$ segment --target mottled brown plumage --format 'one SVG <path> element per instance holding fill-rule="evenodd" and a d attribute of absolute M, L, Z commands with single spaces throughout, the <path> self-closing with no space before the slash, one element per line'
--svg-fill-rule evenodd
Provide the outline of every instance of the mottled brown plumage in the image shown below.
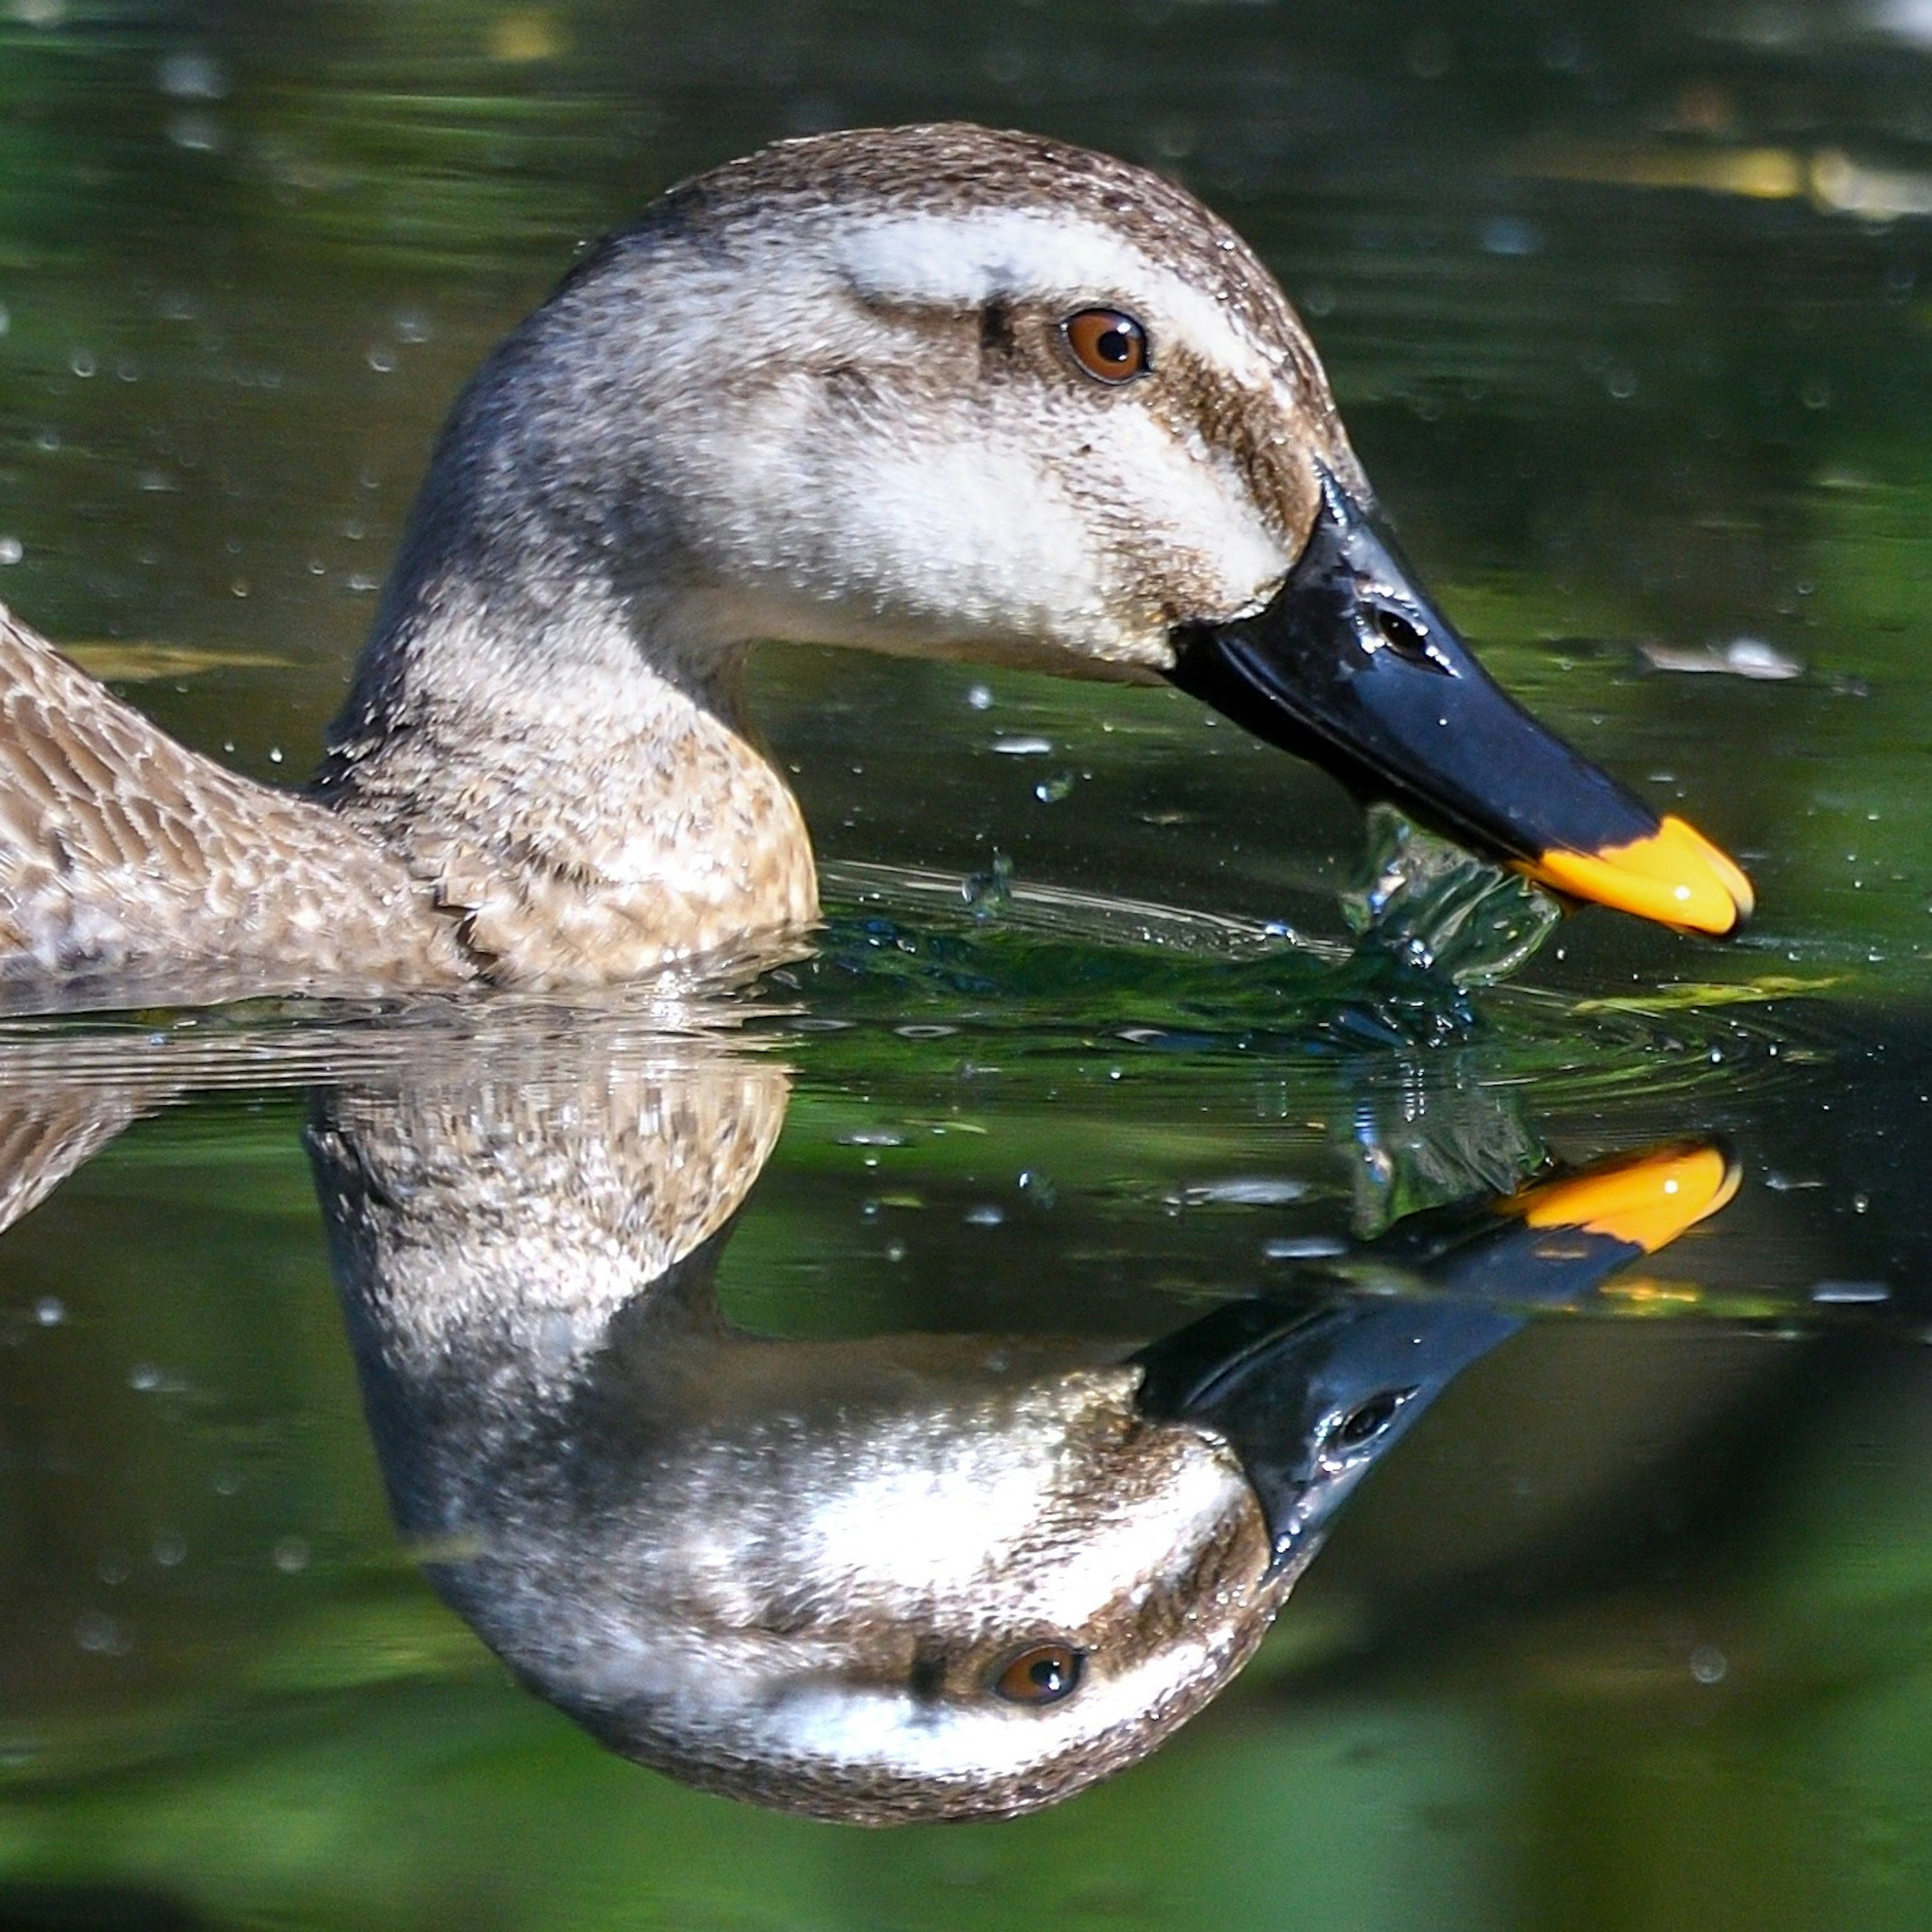
<path fill-rule="evenodd" d="M 842 133 L 782 144 L 685 184 L 587 257 L 478 373 L 444 431 L 326 760 L 307 796 L 248 783 L 173 742 L 10 620 L 0 640 L 0 985 L 116 995 L 451 986 L 478 980 L 541 988 L 614 982 L 814 920 L 817 893 L 808 839 L 792 794 L 742 717 L 737 695 L 748 644 L 787 637 L 1139 679 L 1168 668 L 1171 626 L 1250 608 L 1292 562 L 1312 509 L 1316 463 L 1360 480 L 1310 346 L 1273 279 L 1231 230 L 1172 184 L 1118 161 L 1034 137 L 959 125 Z M 1109 394 L 1071 367 L 1058 328 L 1070 304 L 1130 301 L 1155 328 L 1162 380 Z"/>
<path fill-rule="evenodd" d="M 183 747 L 0 609 L 0 982 L 24 983 L 182 966 L 220 964 L 242 986 L 268 990 L 322 981 L 343 987 L 454 983 L 467 970 L 426 885 L 322 807 L 299 796 L 256 784 Z"/>

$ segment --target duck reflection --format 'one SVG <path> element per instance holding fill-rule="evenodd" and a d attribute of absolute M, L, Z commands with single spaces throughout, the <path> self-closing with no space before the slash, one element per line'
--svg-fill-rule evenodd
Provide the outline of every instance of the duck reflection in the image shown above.
<path fill-rule="evenodd" d="M 1143 1756 L 1220 1690 L 1252 1652 L 1349 1493 L 1454 1376 L 1514 1330 L 1534 1304 L 1580 1300 L 1618 1266 L 1659 1246 L 1727 1199 L 1736 1177 L 1714 1148 L 1673 1148 L 1480 1206 L 1419 1216 L 1294 1295 L 1236 1301 L 1149 1345 L 975 1335 L 793 1340 L 750 1334 L 724 1318 L 715 1289 L 720 1252 L 783 1120 L 785 1075 L 754 1060 L 692 1052 L 633 1066 L 367 1084 L 318 1099 L 308 1138 L 369 1416 L 398 1522 L 438 1590 L 524 1681 L 616 1750 L 705 1788 L 829 1819 L 871 1823 L 1016 1814 L 1049 1803 Z"/>

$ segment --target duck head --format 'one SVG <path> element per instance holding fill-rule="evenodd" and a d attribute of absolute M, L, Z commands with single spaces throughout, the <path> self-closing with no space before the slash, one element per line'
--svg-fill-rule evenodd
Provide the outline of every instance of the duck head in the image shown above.
<path fill-rule="evenodd" d="M 1665 1242 L 1722 1202 L 1735 1178 L 1714 1150 L 1685 1149 L 1432 1220 L 1424 1240 L 1398 1231 L 1372 1250 L 1399 1297 L 1317 1282 L 1297 1298 L 1238 1303 L 1137 1352 L 1106 1338 L 898 1334 L 837 1341 L 757 1336 L 732 1327 L 718 1307 L 715 1275 L 730 1221 L 777 1136 L 785 1081 L 770 1063 L 674 1046 L 634 1066 L 542 1034 L 543 1080 L 520 1079 L 500 1042 L 488 1074 L 432 1064 L 416 1078 L 320 1094 L 308 1140 L 368 1415 L 398 1524 L 440 1592 L 522 1679 L 614 1749 L 707 1789 L 830 1819 L 875 1824 L 1035 1810 L 1142 1758 L 1216 1694 L 1254 1651 L 1349 1492 L 1456 1374 L 1518 1327 L 1525 1301 L 1577 1300 L 1616 1266 Z"/>
<path fill-rule="evenodd" d="M 1542 728 L 1496 686 L 1417 582 L 1383 525 L 1304 326 L 1267 269 L 1232 229 L 1173 183 L 1112 158 L 1028 136 L 945 125 L 842 132 L 780 144 L 674 188 L 636 226 L 601 244 L 484 369 L 455 412 L 378 630 L 406 638 L 463 583 L 497 608 L 520 605 L 515 664 L 484 650 L 471 677 L 580 676 L 616 630 L 663 674 L 713 691 L 751 640 L 794 639 L 1180 686 L 1260 734 L 1573 898 L 1602 901 L 1677 926 L 1726 932 L 1749 911 L 1751 889 L 1736 866 L 1680 820 L 1658 814 Z M 378 649 L 364 694 L 396 677 L 393 652 Z"/>

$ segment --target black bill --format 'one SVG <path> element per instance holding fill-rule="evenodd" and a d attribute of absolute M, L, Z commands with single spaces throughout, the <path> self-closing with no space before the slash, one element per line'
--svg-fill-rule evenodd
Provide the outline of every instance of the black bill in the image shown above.
<path fill-rule="evenodd" d="M 1411 1278 L 1414 1296 L 1338 1293 L 1315 1304 L 1256 1298 L 1228 1304 L 1142 1352 L 1141 1408 L 1151 1417 L 1210 1429 L 1236 1453 L 1269 1526 L 1274 1574 L 1298 1568 L 1314 1553 L 1341 1502 L 1457 1375 L 1520 1328 L 1529 1307 L 1576 1304 L 1625 1264 L 1661 1248 L 1730 1201 L 1739 1173 L 1721 1147 L 1694 1144 L 1663 1147 L 1541 1184 L 1486 1208 L 1459 1207 L 1415 1217 L 1372 1245 L 1374 1256 Z"/>
<path fill-rule="evenodd" d="M 1222 623 L 1178 626 L 1172 682 L 1266 740 L 1324 766 L 1365 799 L 1387 800 L 1478 853 L 1504 861 L 1565 896 L 1608 904 L 1674 926 L 1719 934 L 1731 932 L 1752 910 L 1753 890 L 1739 867 L 1682 819 L 1660 815 L 1538 722 L 1490 679 L 1445 618 L 1420 592 L 1392 540 L 1324 470 L 1321 506 L 1300 558 L 1269 604 L 1252 616 Z"/>

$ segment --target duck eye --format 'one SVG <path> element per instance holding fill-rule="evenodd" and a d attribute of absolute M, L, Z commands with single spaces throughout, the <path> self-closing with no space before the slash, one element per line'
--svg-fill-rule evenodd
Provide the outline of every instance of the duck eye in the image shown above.
<path fill-rule="evenodd" d="M 1064 1643 L 1048 1642 L 1031 1646 L 1013 1655 L 1000 1669 L 992 1685 L 996 1694 L 1008 1702 L 1038 1707 L 1060 1701 L 1077 1690 L 1084 1675 L 1084 1654 L 1081 1651 Z"/>
<path fill-rule="evenodd" d="M 1345 1449 L 1360 1448 L 1380 1433 L 1414 1394 L 1414 1390 L 1387 1390 L 1376 1394 L 1344 1414 L 1334 1426 L 1330 1440 L 1335 1447 Z"/>
<path fill-rule="evenodd" d="M 1071 353 L 1084 371 L 1103 383 L 1119 384 L 1145 372 L 1150 366 L 1148 339 L 1144 326 L 1132 316 L 1112 309 L 1097 308 L 1079 310 L 1063 322 L 1062 332 Z"/>

